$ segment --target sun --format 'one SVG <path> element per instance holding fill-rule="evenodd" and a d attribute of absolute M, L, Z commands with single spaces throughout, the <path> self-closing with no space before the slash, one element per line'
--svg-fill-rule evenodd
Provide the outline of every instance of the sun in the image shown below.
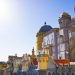
<path fill-rule="evenodd" d="M 6 18 L 7 20 L 7 18 L 9 14 L 9 7 L 7 3 L 3 1 L 0 1 L 0 21 L 4 21 Z"/>

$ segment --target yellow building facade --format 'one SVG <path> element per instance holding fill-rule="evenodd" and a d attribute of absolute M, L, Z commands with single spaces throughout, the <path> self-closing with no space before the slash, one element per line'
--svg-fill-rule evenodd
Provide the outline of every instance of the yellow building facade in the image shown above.
<path fill-rule="evenodd" d="M 41 70 L 47 70 L 48 68 L 48 62 L 49 56 L 45 54 L 44 54 L 42 55 L 41 55 L 37 57 L 38 61 L 38 69 Z"/>
<path fill-rule="evenodd" d="M 45 33 L 39 32 L 38 32 L 36 36 L 36 49 L 41 51 L 42 49 L 42 45 L 44 34 Z"/>
<path fill-rule="evenodd" d="M 46 33 L 52 29 L 52 27 L 48 25 L 47 26 L 45 21 L 44 26 L 41 27 L 39 31 L 36 35 L 36 48 L 39 52 L 38 56 L 37 54 L 38 65 L 38 69 L 41 70 L 46 71 L 48 68 L 48 63 L 49 57 L 51 53 L 50 50 L 51 52 L 51 46 L 44 48 L 43 47 L 43 41 Z"/>
<path fill-rule="evenodd" d="M 0 70 L 1 70 L 7 67 L 7 64 L 1 62 L 0 65 Z"/>
<path fill-rule="evenodd" d="M 0 75 L 7 75 L 6 72 L 7 64 L 4 62 L 0 62 Z"/>

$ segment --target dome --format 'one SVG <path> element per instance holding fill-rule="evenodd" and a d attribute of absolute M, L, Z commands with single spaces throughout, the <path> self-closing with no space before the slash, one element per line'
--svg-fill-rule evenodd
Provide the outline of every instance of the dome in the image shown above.
<path fill-rule="evenodd" d="M 64 12 L 61 14 L 60 13 L 60 18 L 67 18 L 71 19 L 71 17 L 68 13 Z"/>
<path fill-rule="evenodd" d="M 40 32 L 47 32 L 51 30 L 53 28 L 50 26 L 45 24 L 47 23 L 45 21 L 44 26 L 41 27 L 39 31 Z"/>

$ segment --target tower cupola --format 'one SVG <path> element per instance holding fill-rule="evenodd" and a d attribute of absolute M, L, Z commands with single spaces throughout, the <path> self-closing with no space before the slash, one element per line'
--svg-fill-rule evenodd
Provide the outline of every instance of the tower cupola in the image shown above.
<path fill-rule="evenodd" d="M 60 25 L 60 28 L 65 28 L 69 26 L 71 22 L 71 17 L 67 12 L 63 12 L 60 16 L 58 20 Z"/>

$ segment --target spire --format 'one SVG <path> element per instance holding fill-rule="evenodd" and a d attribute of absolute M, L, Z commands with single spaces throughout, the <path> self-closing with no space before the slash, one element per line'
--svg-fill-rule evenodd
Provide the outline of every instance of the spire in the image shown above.
<path fill-rule="evenodd" d="M 32 50 L 33 52 L 34 50 L 34 46 Z"/>
<path fill-rule="evenodd" d="M 46 25 L 46 22 L 44 22 L 44 25 Z"/>
<path fill-rule="evenodd" d="M 17 58 L 17 53 L 15 55 Z"/>
<path fill-rule="evenodd" d="M 35 55 L 34 51 L 34 47 L 33 46 L 32 52 L 32 56 L 34 56 Z"/>

